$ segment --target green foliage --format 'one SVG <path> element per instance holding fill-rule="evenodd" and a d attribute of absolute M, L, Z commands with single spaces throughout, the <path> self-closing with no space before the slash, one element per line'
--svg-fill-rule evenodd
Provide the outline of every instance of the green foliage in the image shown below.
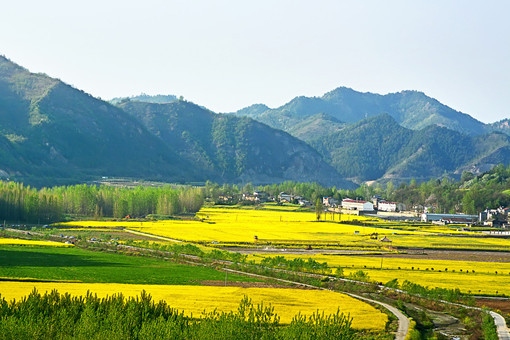
<path fill-rule="evenodd" d="M 148 293 L 142 292 L 140 297 L 126 299 L 120 294 L 101 299 L 90 293 L 83 297 L 73 297 L 68 294 L 61 295 L 56 291 L 42 295 L 35 290 L 28 296 L 19 301 L 9 303 L 4 299 L 0 299 L 0 334 L 2 339 L 31 339 L 35 338 L 54 339 L 164 339 L 331 339 L 355 339 L 355 333 L 351 327 L 352 319 L 338 312 L 330 317 L 315 313 L 307 318 L 298 314 L 289 325 L 283 328 L 272 306 L 255 305 L 246 297 L 242 300 L 237 311 L 228 313 L 215 311 L 205 314 L 201 320 L 193 319 L 174 309 L 164 301 L 154 302 Z"/>
<path fill-rule="evenodd" d="M 299 272 L 305 272 L 326 274 L 330 272 L 330 270 L 326 262 L 321 263 L 316 261 L 311 258 L 306 259 L 300 258 L 296 258 L 289 260 L 282 256 L 276 256 L 272 257 L 264 257 L 261 262 L 261 266 L 273 268 L 289 270 Z"/>
<path fill-rule="evenodd" d="M 320 221 L 322 215 L 324 211 L 324 209 L 321 198 L 317 198 L 315 207 L 316 219 L 318 221 Z"/>
<path fill-rule="evenodd" d="M 482 319 L 482 328 L 484 335 L 484 339 L 489 340 L 495 340 L 499 339 L 496 326 L 492 317 L 488 312 L 487 312 L 483 314 Z"/>
<path fill-rule="evenodd" d="M 457 303 L 462 302 L 468 304 L 473 304 L 474 300 L 469 296 L 464 294 L 458 289 L 435 288 L 430 288 L 413 283 L 406 280 L 401 284 L 401 289 L 409 293 L 419 295 L 426 298 L 439 299 Z"/>
<path fill-rule="evenodd" d="M 367 272 L 365 272 L 362 270 L 358 270 L 358 271 L 350 273 L 348 276 L 348 278 L 353 280 L 360 281 L 369 282 L 370 280 L 370 278 Z"/>
<path fill-rule="evenodd" d="M 116 188 L 107 186 L 84 185 L 36 189 L 26 186 L 21 183 L 0 181 L 0 215 L 3 219 L 20 222 L 39 223 L 45 224 L 61 220 L 66 215 L 71 215 L 124 218 L 125 216 L 138 217 L 154 214 L 172 215 L 183 213 L 196 213 L 201 207 L 204 201 L 202 189 L 184 186 L 176 190 L 169 186 L 157 187 Z"/>

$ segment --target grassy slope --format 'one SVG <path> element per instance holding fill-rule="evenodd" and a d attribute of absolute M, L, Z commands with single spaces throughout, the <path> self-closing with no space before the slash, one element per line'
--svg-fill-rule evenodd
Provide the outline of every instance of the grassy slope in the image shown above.
<path fill-rule="evenodd" d="M 184 265 L 154 259 L 88 251 L 76 248 L 59 249 L 55 248 L 11 246 L 0 246 L 0 277 L 27 278 L 58 280 L 78 280 L 83 282 L 149 284 L 169 284 L 173 285 L 182 284 L 198 284 L 205 280 L 224 280 L 224 273 L 209 268 Z M 227 278 L 231 281 L 253 281 L 253 279 L 230 274 Z"/>

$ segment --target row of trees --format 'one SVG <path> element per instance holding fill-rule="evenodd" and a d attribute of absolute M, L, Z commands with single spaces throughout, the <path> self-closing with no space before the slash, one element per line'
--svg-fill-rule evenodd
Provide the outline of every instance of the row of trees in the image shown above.
<path fill-rule="evenodd" d="M 43 188 L 39 190 L 26 186 L 21 183 L 0 181 L 0 216 L 3 220 L 14 221 L 21 223 L 37 223 L 44 224 L 60 220 L 66 215 L 70 215 L 123 218 L 129 215 L 133 217 L 145 216 L 150 214 L 171 215 L 185 213 L 194 213 L 200 209 L 204 201 L 202 188 L 189 187 L 173 188 L 171 186 L 155 187 L 118 188 L 106 186 L 86 185 L 65 186 L 50 188 Z"/>
<path fill-rule="evenodd" d="M 73 297 L 68 294 L 60 294 L 56 291 L 42 295 L 34 290 L 30 295 L 20 300 L 9 303 L 4 299 L 0 299 L 0 334 L 2 339 L 176 339 L 346 339 L 355 339 L 359 337 L 351 327 L 353 319 L 340 313 L 325 316 L 317 312 L 308 317 L 298 315 L 287 325 L 282 325 L 272 306 L 254 305 L 247 296 L 242 300 L 237 311 L 227 312 L 213 311 L 205 314 L 202 319 L 195 319 L 186 316 L 163 301 L 156 302 L 145 292 L 135 298 L 125 298 L 122 294 L 101 298 L 89 293 L 84 297 Z"/>
<path fill-rule="evenodd" d="M 401 183 L 397 188 L 391 181 L 384 185 L 378 184 L 370 186 L 363 184 L 354 190 L 342 190 L 324 187 L 316 183 L 301 183 L 289 181 L 278 184 L 254 187 L 251 183 L 241 186 L 227 184 L 221 185 L 209 182 L 203 188 L 189 187 L 174 188 L 169 185 L 161 187 L 118 188 L 106 186 L 87 185 L 63 186 L 51 188 L 34 189 L 21 183 L 0 181 L 0 219 L 14 221 L 22 223 L 47 223 L 60 220 L 66 215 L 73 215 L 122 218 L 128 215 L 138 217 L 150 214 L 171 215 L 185 213 L 194 213 L 200 209 L 206 196 L 216 201 L 221 194 L 235 196 L 245 192 L 264 191 L 273 196 L 277 196 L 281 192 L 303 196 L 309 201 L 314 202 L 323 197 L 333 197 L 339 200 L 346 197 L 369 200 L 375 195 L 379 195 L 388 200 L 402 202 L 410 208 L 414 206 L 433 206 L 437 212 L 462 212 L 474 215 L 488 207 L 510 206 L 510 167 L 500 165 L 477 177 L 468 172 L 463 173 L 460 181 L 455 181 L 446 177 L 442 179 L 434 179 L 418 184 L 416 180 L 412 180 L 408 183 Z"/>

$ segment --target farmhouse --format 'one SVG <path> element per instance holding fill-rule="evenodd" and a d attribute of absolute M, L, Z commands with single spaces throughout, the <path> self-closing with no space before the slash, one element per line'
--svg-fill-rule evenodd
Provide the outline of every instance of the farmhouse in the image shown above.
<path fill-rule="evenodd" d="M 358 200 L 354 200 L 347 198 L 342 200 L 342 208 L 351 210 L 366 211 L 373 211 L 374 209 L 373 203 L 365 201 Z"/>
<path fill-rule="evenodd" d="M 310 202 L 307 200 L 303 199 L 299 199 L 298 202 L 299 205 L 302 206 L 310 206 L 312 205 L 311 202 Z"/>
<path fill-rule="evenodd" d="M 323 197 L 323 205 L 329 207 L 334 207 L 338 206 L 339 201 L 334 198 L 330 197 Z"/>
<path fill-rule="evenodd" d="M 507 228 L 508 224 L 509 211 L 510 209 L 501 207 L 497 209 L 487 209 L 479 213 L 478 219 L 480 223 L 481 221 L 484 225 L 492 227 L 498 227 Z"/>
<path fill-rule="evenodd" d="M 242 200 L 245 201 L 252 201 L 257 203 L 266 202 L 268 199 L 268 194 L 262 191 L 254 191 L 253 194 L 245 193 L 242 194 Z"/>

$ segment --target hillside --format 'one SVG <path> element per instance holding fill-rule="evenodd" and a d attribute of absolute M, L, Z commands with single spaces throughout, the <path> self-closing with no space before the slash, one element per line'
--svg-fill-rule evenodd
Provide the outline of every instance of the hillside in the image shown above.
<path fill-rule="evenodd" d="M 353 184 L 340 179 L 337 172 L 322 160 L 321 156 L 308 145 L 284 132 L 276 130 L 246 117 L 242 118 L 229 115 L 215 114 L 192 103 L 180 100 L 169 104 L 159 104 L 128 101 L 122 103 L 118 106 L 139 120 L 153 133 L 160 138 L 165 144 L 174 146 L 180 156 L 191 162 L 212 180 L 238 182 L 271 183 L 287 180 L 304 181 L 312 181 L 345 187 L 353 187 Z"/>
<path fill-rule="evenodd" d="M 221 182 L 239 182 L 270 183 L 288 180 L 309 181 L 353 187 L 353 183 L 341 180 L 334 169 L 323 161 L 320 155 L 305 143 L 281 131 L 275 130 L 248 118 L 217 115 L 198 106 L 170 96 L 151 96 L 143 95 L 118 100 L 122 109 L 95 98 L 60 81 L 43 74 L 34 74 L 2 57 L 0 63 L 0 177 L 16 179 L 34 185 L 48 185 L 79 182 L 104 176 L 113 177 L 128 177 L 176 182 L 203 182 L 209 179 Z M 168 104 L 146 103 L 151 102 L 172 102 Z"/>
<path fill-rule="evenodd" d="M 292 133 L 297 125 L 310 117 L 321 113 L 329 115 L 339 121 L 350 123 L 354 123 L 366 118 L 386 113 L 393 117 L 402 126 L 414 130 L 418 130 L 430 125 L 437 125 L 466 134 L 477 135 L 485 132 L 485 125 L 481 122 L 464 113 L 459 112 L 420 92 L 414 91 L 406 91 L 384 95 L 358 92 L 348 88 L 340 87 L 320 97 L 296 97 L 288 103 L 276 109 L 268 109 L 263 111 L 259 105 L 255 108 L 250 107 L 237 111 L 235 115 L 249 116 L 276 128 Z"/>
<path fill-rule="evenodd" d="M 446 173 L 459 176 L 465 169 L 476 173 L 485 171 L 500 163 L 510 164 L 510 137 L 500 133 L 480 136 L 469 136 L 438 126 L 429 126 L 419 130 L 413 130 L 402 127 L 388 113 L 366 119 L 346 127 L 339 131 L 317 139 L 310 142 L 342 176 L 360 181 L 390 179 L 399 181 L 413 179 L 424 180 L 440 177 Z"/>
<path fill-rule="evenodd" d="M 191 180 L 198 175 L 192 170 L 183 170 L 190 165 L 146 130 L 143 125 L 121 110 L 44 74 L 34 74 L 0 56 L 0 143 L 1 149 L 0 170 L 14 178 L 38 185 L 76 182 L 100 176 L 121 176 L 150 178 L 177 181 Z"/>

